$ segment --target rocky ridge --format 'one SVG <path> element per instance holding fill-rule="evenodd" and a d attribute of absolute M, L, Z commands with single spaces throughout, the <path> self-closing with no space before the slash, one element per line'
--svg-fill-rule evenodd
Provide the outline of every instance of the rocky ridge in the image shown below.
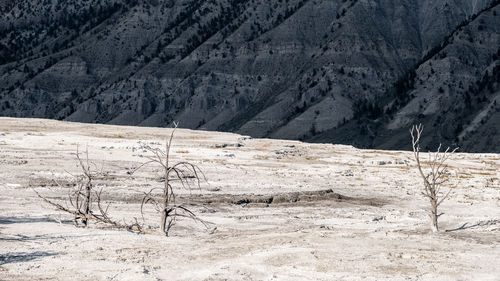
<path fill-rule="evenodd" d="M 176 119 L 185 128 L 230 131 L 253 136 L 351 144 L 361 147 L 393 149 L 409 149 L 408 126 L 420 122 L 427 126 L 424 143 L 430 150 L 440 143 L 460 146 L 462 151 L 498 152 L 500 137 L 500 1 L 482 0 L 411 1 L 355 0 L 162 0 L 106 0 L 56 1 L 27 0 L 2 2 L 0 21 L 0 116 L 39 117 L 76 121 L 165 127 Z"/>

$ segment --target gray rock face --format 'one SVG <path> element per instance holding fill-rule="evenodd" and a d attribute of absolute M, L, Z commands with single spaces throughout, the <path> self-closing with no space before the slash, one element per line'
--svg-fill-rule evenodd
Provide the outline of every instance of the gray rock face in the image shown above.
<path fill-rule="evenodd" d="M 421 121 L 426 127 L 424 143 L 431 149 L 440 143 L 461 146 L 464 151 L 499 151 L 500 135 L 500 1 L 484 0 L 399 0 L 393 1 L 377 0 L 107 0 L 55 1 L 4 1 L 0 18 L 0 116 L 43 117 L 76 121 L 147 126 L 168 126 L 176 119 L 182 127 L 229 131 L 255 136 L 353 144 L 362 147 L 409 149 L 408 127 Z"/>

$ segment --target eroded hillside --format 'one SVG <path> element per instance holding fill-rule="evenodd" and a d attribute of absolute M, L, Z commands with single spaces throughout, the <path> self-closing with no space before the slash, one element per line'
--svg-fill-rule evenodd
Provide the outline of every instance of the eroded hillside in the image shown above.
<path fill-rule="evenodd" d="M 231 131 L 254 136 L 352 144 L 361 147 L 409 149 L 404 141 L 409 124 L 422 122 L 435 133 L 423 141 L 432 148 L 440 142 L 458 145 L 465 151 L 498 151 L 499 134 L 499 41 L 500 12 L 499 1 L 483 0 L 410 1 L 324 0 L 176 0 L 116 0 L 56 1 L 4 1 L 0 21 L 0 114 L 4 116 L 42 117 L 76 121 L 165 127 L 176 119 L 185 128 Z"/>

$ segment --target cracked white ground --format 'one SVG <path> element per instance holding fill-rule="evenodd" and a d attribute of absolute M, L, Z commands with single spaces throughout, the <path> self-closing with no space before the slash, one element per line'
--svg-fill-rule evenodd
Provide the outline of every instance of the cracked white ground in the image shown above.
<path fill-rule="evenodd" d="M 186 219 L 179 220 L 168 237 L 155 233 L 139 234 L 92 223 L 88 229 L 76 227 L 71 223 L 71 217 L 42 202 L 28 186 L 30 182 L 56 200 L 65 196 L 65 190 L 58 187 L 48 188 L 51 177 L 63 180 L 71 173 L 79 173 L 75 158 L 76 146 L 88 147 L 90 159 L 111 174 L 105 188 L 107 200 L 111 202 L 110 214 L 115 220 L 130 221 L 140 216 L 138 196 L 149 187 L 160 184 L 153 165 L 131 176 L 126 172 L 144 161 L 144 152 L 139 149 L 139 141 L 153 144 L 162 143 L 171 130 L 155 128 L 107 126 L 34 119 L 0 118 L 0 280 L 386 280 L 500 280 L 500 154 L 456 154 L 447 162 L 452 173 L 451 183 L 456 186 L 448 199 L 440 207 L 440 234 L 429 232 L 428 203 L 420 193 L 422 185 L 409 152 L 360 150 L 348 146 L 246 138 L 236 134 L 182 130 L 176 132 L 172 148 L 174 160 L 186 159 L 200 166 L 209 181 L 191 195 L 197 205 L 191 208 L 200 217 L 218 227 L 212 235 L 201 225 Z M 315 196 L 294 202 L 283 202 L 236 204 L 232 198 L 254 198 L 264 195 L 272 197 L 330 189 L 341 195 L 340 199 Z M 153 212 L 147 212 L 147 224 L 157 228 L 159 217 Z M 179 188 L 178 193 L 186 198 L 190 193 Z"/>

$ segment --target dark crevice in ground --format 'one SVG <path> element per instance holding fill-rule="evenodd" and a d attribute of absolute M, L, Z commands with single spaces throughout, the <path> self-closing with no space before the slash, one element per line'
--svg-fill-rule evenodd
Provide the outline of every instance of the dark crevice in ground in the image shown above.
<path fill-rule="evenodd" d="M 287 192 L 271 194 L 190 194 L 181 194 L 176 196 L 176 202 L 197 205 L 239 205 L 243 206 L 262 205 L 270 206 L 282 204 L 316 203 L 337 202 L 342 202 L 359 205 L 363 205 L 379 207 L 388 203 L 387 200 L 376 198 L 361 198 L 345 196 L 335 192 L 331 188 L 322 190 L 297 192 Z M 142 194 L 131 195 L 119 198 L 115 194 L 107 196 L 106 200 L 131 203 L 141 203 L 142 199 Z"/>

